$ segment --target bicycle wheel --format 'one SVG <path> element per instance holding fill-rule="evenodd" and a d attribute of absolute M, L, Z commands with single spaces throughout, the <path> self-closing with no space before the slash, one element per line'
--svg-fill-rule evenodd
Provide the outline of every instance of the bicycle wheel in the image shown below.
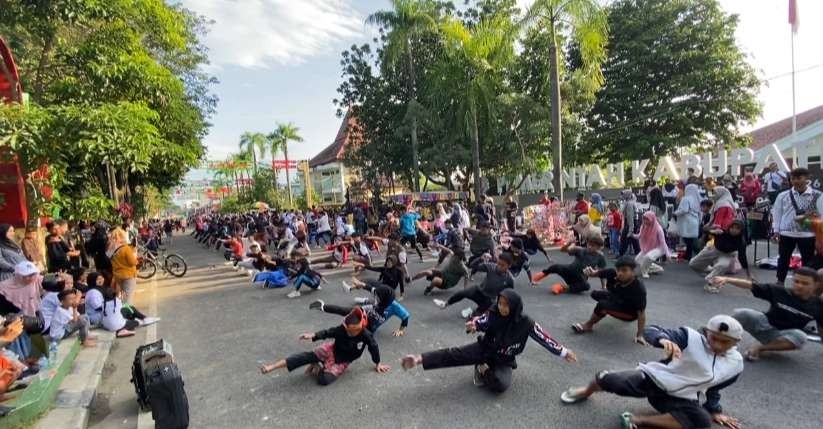
<path fill-rule="evenodd" d="M 157 266 L 154 261 L 144 258 L 140 258 L 138 265 L 138 270 L 137 277 L 141 279 L 150 279 L 156 274 L 157 270 Z"/>
<path fill-rule="evenodd" d="M 166 271 L 173 276 L 178 277 L 182 277 L 186 274 L 187 270 L 187 265 L 184 259 L 180 255 L 174 254 L 170 254 L 166 256 L 164 264 Z"/>

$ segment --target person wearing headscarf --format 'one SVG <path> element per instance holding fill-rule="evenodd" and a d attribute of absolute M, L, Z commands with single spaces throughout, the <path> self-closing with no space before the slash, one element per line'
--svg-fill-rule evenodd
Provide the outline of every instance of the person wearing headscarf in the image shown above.
<path fill-rule="evenodd" d="M 603 202 L 602 196 L 597 193 L 592 193 L 591 198 L 591 204 L 588 212 L 588 216 L 591 220 L 592 224 L 598 227 L 601 227 L 601 223 L 604 216 L 606 212 L 606 208 Z"/>
<path fill-rule="evenodd" d="M 656 215 L 657 219 L 664 231 L 668 230 L 668 223 L 667 204 L 661 189 L 655 186 L 649 192 L 649 210 L 653 212 Z"/>
<path fill-rule="evenodd" d="M 685 188 L 684 195 L 674 213 L 677 219 L 678 230 L 678 234 L 683 240 L 686 247 L 686 259 L 691 259 L 698 247 L 698 238 L 700 235 L 700 204 L 701 200 L 698 186 L 695 184 L 688 184 Z"/>
<path fill-rule="evenodd" d="M 575 231 L 579 238 L 581 245 L 585 245 L 586 242 L 593 237 L 602 237 L 601 228 L 593 224 L 588 215 L 580 215 L 575 225 L 572 226 L 573 230 Z"/>
<path fill-rule="evenodd" d="M 576 362 L 577 358 L 573 352 L 557 342 L 539 324 L 523 313 L 523 305 L 521 297 L 513 290 L 508 289 L 500 292 L 495 305 L 483 314 L 466 322 L 466 333 L 483 332 L 477 341 L 464 346 L 447 348 L 424 353 L 420 355 L 407 355 L 402 360 L 404 369 L 409 370 L 420 364 L 426 370 L 474 365 L 474 381 L 476 386 L 484 386 L 496 393 L 502 393 L 510 387 L 512 380 L 512 370 L 517 367 L 516 356 L 523 352 L 528 339 L 532 339 L 549 351 L 571 363 Z"/>
<path fill-rule="evenodd" d="M 654 261 L 664 256 L 669 256 L 670 251 L 666 242 L 665 235 L 662 227 L 658 221 L 656 216 L 651 210 L 644 213 L 640 231 L 637 237 L 639 240 L 641 252 L 637 254 L 635 259 L 638 265 L 638 271 L 644 279 L 649 277 L 650 267 L 656 273 L 664 271 L 661 267 L 653 263 Z"/>
<path fill-rule="evenodd" d="M 27 260 L 22 249 L 14 240 L 15 228 L 9 224 L 0 224 L 0 281 L 6 280 L 14 276 L 15 266 L 19 263 Z"/>
<path fill-rule="evenodd" d="M 754 207 L 758 198 L 762 195 L 762 187 L 759 180 L 754 175 L 752 172 L 746 172 L 742 181 L 739 187 L 739 192 L 743 199 L 744 206 L 750 209 Z"/>
<path fill-rule="evenodd" d="M 727 230 L 735 218 L 736 204 L 729 190 L 723 186 L 716 186 L 714 189 L 712 212 L 712 219 L 710 223 L 712 229 L 718 229 Z"/>
<path fill-rule="evenodd" d="M 373 333 L 389 319 L 396 316 L 401 322 L 400 327 L 391 333 L 396 337 L 403 336 L 410 320 L 410 313 L 396 298 L 394 289 L 384 285 L 376 285 L 378 286 L 367 285 L 363 289 L 367 290 L 372 294 L 373 298 L 361 298 L 355 299 L 363 304 L 362 308 L 366 315 L 368 320 L 368 324 L 367 329 Z M 337 314 L 343 316 L 350 314 L 354 308 L 353 306 L 342 306 L 327 304 L 322 300 L 316 300 L 309 304 L 309 309 L 319 310 L 326 313 Z"/>
<path fill-rule="evenodd" d="M 631 246 L 635 254 L 640 253 L 639 244 L 634 236 L 636 230 L 635 226 L 637 213 L 637 203 L 636 197 L 630 189 L 622 190 L 621 197 L 623 203 L 621 211 L 623 222 L 620 240 L 620 249 L 619 256 L 624 256 Z"/>

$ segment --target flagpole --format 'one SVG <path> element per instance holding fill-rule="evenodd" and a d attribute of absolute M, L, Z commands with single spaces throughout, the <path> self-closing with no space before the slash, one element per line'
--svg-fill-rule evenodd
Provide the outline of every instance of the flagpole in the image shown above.
<path fill-rule="evenodd" d="M 792 140 L 794 141 L 796 137 L 797 126 L 796 113 L 796 102 L 795 79 L 795 60 L 794 43 L 795 33 L 792 27 L 791 34 L 791 70 L 792 92 Z"/>

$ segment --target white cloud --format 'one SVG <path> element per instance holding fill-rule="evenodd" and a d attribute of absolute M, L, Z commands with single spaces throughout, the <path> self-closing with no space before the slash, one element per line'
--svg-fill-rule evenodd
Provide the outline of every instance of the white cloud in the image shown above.
<path fill-rule="evenodd" d="M 311 56 L 338 48 L 341 40 L 362 36 L 364 29 L 364 19 L 353 9 L 352 0 L 181 0 L 184 6 L 214 21 L 204 43 L 210 48 L 209 58 L 216 67 L 232 65 L 250 68 L 263 68 L 275 65 L 292 65 L 301 63 Z"/>

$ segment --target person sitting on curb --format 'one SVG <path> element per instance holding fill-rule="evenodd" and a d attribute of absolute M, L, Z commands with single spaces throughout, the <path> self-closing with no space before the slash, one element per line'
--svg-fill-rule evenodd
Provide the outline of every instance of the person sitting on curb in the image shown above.
<path fill-rule="evenodd" d="M 647 345 L 643 337 L 645 325 L 646 291 L 645 287 L 641 280 L 637 278 L 636 270 L 637 264 L 634 258 L 622 256 L 615 263 L 615 268 L 596 270 L 592 268 L 586 268 L 586 275 L 590 277 L 598 277 L 607 281 L 603 290 L 591 291 L 591 297 L 598 302 L 593 313 L 588 321 L 572 325 L 572 329 L 577 333 L 591 332 L 596 324 L 609 315 L 615 318 L 626 322 L 637 321 L 637 329 L 634 341 L 642 345 Z"/>
<path fill-rule="evenodd" d="M 736 309 L 733 314 L 747 332 L 751 334 L 760 344 L 749 349 L 744 356 L 750 361 L 758 361 L 762 352 L 780 352 L 802 349 L 808 339 L 803 329 L 812 321 L 816 321 L 819 333 L 823 327 L 823 302 L 820 298 L 823 291 L 819 273 L 807 267 L 801 267 L 794 272 L 793 283 L 790 288 L 775 285 L 756 283 L 749 280 L 726 277 L 715 277 L 712 284 L 718 288 L 728 284 L 739 288 L 751 290 L 753 296 L 769 302 L 771 306 L 766 313 L 746 308 Z"/>
<path fill-rule="evenodd" d="M 90 324 L 88 318 L 84 315 L 80 315 L 77 309 L 80 299 L 80 295 L 79 291 L 70 288 L 60 291 L 57 296 L 60 305 L 55 311 L 52 317 L 49 327 L 49 335 L 52 341 L 59 341 L 70 336 L 75 332 L 79 332 L 80 341 L 84 347 L 94 347 L 96 344 L 96 337 L 89 335 Z"/>
<path fill-rule="evenodd" d="M 561 396 L 561 401 L 566 404 L 573 404 L 584 401 L 595 393 L 603 391 L 624 397 L 647 398 L 650 404 L 659 414 L 643 416 L 625 412 L 620 416 L 622 429 L 634 429 L 642 427 L 665 429 L 709 429 L 713 422 L 734 429 L 742 428 L 738 420 L 723 413 L 720 403 L 720 391 L 734 383 L 743 371 L 743 359 L 735 347 L 742 338 L 743 328 L 738 321 L 728 315 L 718 315 L 711 318 L 705 328 L 700 331 L 687 327 L 667 329 L 652 325 L 644 330 L 644 338 L 650 344 L 665 351 L 666 357 L 661 361 L 641 363 L 636 369 L 622 372 L 600 371 L 587 387 L 569 388 Z M 699 400 L 705 397 L 705 403 L 701 406 Z"/>
<path fill-rule="evenodd" d="M 590 267 L 596 267 L 602 269 L 606 267 L 606 261 L 601 251 L 604 245 L 604 240 L 598 236 L 588 238 L 585 249 L 570 243 L 565 244 L 560 250 L 574 257 L 574 261 L 569 264 L 554 264 L 543 270 L 541 274 L 537 274 L 533 280 L 533 283 L 537 283 L 549 274 L 558 274 L 566 284 L 555 284 L 552 288 L 552 293 L 559 294 L 567 292 L 574 293 L 580 293 L 591 289 L 583 269 Z"/>
<path fill-rule="evenodd" d="M 704 274 L 711 265 L 711 270 L 705 277 L 707 284 L 703 289 L 710 293 L 718 293 L 719 289 L 712 284 L 712 279 L 722 274 L 728 273 L 736 258 L 745 270 L 748 278 L 752 278 L 747 259 L 746 250 L 745 224 L 740 220 L 734 220 L 726 231 L 720 228 L 714 228 L 709 232 L 714 235 L 714 246 L 706 246 L 695 256 L 689 262 L 689 267 L 699 273 Z"/>

